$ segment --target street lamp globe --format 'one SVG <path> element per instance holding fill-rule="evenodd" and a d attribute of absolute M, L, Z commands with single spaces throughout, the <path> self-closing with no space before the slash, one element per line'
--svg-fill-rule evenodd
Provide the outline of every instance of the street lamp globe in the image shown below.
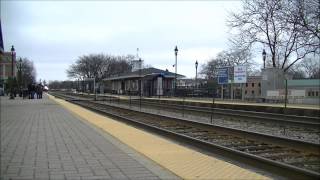
<path fill-rule="evenodd" d="M 178 49 L 176 45 L 174 50 L 175 52 L 176 57 L 178 53 Z"/>
<path fill-rule="evenodd" d="M 266 52 L 264 48 L 262 54 L 264 64 L 263 68 L 265 68 L 266 54 Z"/>
<path fill-rule="evenodd" d="M 11 49 L 11 53 L 14 54 L 15 49 L 13 45 L 12 45 Z"/>
<path fill-rule="evenodd" d="M 195 86 L 197 89 L 197 71 L 198 65 L 198 61 L 196 60 L 195 65 L 196 71 L 195 82 Z"/>

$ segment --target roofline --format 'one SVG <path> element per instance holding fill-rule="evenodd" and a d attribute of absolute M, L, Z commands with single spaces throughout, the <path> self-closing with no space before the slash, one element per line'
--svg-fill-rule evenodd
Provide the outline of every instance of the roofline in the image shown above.
<path fill-rule="evenodd" d="M 135 78 L 139 78 L 143 77 L 141 78 L 151 75 L 158 75 L 162 73 L 152 73 L 139 76 L 141 75 L 137 75 L 121 76 L 108 78 L 104 78 L 103 81 L 110 81 L 115 80 L 126 79 Z M 165 77 L 170 78 L 175 78 L 175 75 L 164 75 Z M 180 75 L 177 74 L 177 78 L 182 78 L 186 76 Z"/>

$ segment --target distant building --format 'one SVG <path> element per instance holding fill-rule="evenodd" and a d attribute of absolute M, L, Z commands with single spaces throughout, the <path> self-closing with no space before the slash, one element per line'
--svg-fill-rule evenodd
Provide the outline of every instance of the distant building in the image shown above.
<path fill-rule="evenodd" d="M 141 79 L 141 94 L 144 96 L 168 95 L 172 95 L 174 87 L 175 73 L 170 72 L 155 68 L 143 68 L 145 69 L 138 70 L 112 77 L 103 79 L 105 86 L 105 91 L 118 94 L 129 94 L 129 91 L 133 95 L 139 95 L 140 90 L 139 87 L 139 82 Z M 185 76 L 177 74 L 177 79 Z"/>
<path fill-rule="evenodd" d="M 5 52 L 0 54 L 0 89 L 5 90 L 6 88 L 6 83 L 8 78 L 12 76 L 12 57 L 11 52 Z M 13 65 L 14 77 L 16 77 L 17 73 L 16 60 L 15 62 L 16 57 L 14 54 L 13 58 L 14 60 Z"/>
<path fill-rule="evenodd" d="M 302 104 L 309 104 L 320 105 L 320 101 L 319 97 L 320 89 L 319 91 L 320 85 L 320 79 L 296 79 L 294 80 L 287 80 L 287 98 L 289 103 Z M 267 93 L 266 100 L 269 101 L 284 102 L 286 93 L 285 86 L 285 81 L 284 79 L 283 83 L 284 88 L 280 89 L 272 90 L 268 90 Z"/>
<path fill-rule="evenodd" d="M 294 103 L 311 104 L 315 104 L 320 105 L 320 79 L 296 79 L 294 80 L 288 80 L 287 84 L 288 88 L 288 99 L 289 103 Z"/>
<path fill-rule="evenodd" d="M 237 99 L 241 100 L 242 99 L 244 100 L 257 101 L 261 100 L 261 81 L 262 77 L 260 76 L 247 76 L 247 82 L 243 84 L 238 83 L 228 84 L 223 85 L 218 85 L 216 89 L 217 98 L 222 97 L 225 99 Z M 222 87 L 223 89 L 223 97 L 222 94 Z"/>
<path fill-rule="evenodd" d="M 1 80 L 5 80 L 12 76 L 12 57 L 11 52 L 5 52 L 1 54 L 0 55 L 0 78 Z M 13 59 L 13 72 L 15 78 L 16 76 L 17 71 L 16 62 L 16 57 L 14 54 Z"/>
<path fill-rule="evenodd" d="M 244 94 L 244 99 L 249 100 L 253 100 L 262 98 L 261 97 L 261 83 L 262 77 L 260 76 L 248 76 L 247 79 L 247 83 L 243 86 Z"/>

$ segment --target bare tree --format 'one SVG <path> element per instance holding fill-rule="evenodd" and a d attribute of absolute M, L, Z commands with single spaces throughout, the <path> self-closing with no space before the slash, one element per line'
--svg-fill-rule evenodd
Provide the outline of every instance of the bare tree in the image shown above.
<path fill-rule="evenodd" d="M 103 78 L 109 77 L 112 75 L 130 71 L 131 69 L 131 62 L 133 58 L 133 56 L 132 55 L 124 56 L 116 56 L 100 54 L 89 54 L 91 55 L 82 56 L 77 59 L 75 63 L 71 65 L 67 71 L 68 77 L 77 79 L 96 78 L 97 80 L 101 80 Z"/>
<path fill-rule="evenodd" d="M 248 69 L 252 69 L 254 64 L 253 63 L 251 58 L 251 54 L 249 50 L 249 49 L 248 49 L 233 48 L 229 50 L 225 50 L 221 52 L 214 58 L 207 62 L 207 64 L 202 65 L 201 68 L 200 74 L 204 76 L 209 79 L 216 77 L 218 72 L 218 68 L 228 66 L 247 65 Z"/>
<path fill-rule="evenodd" d="M 102 76 L 104 65 L 104 55 L 100 54 L 95 55 L 91 54 L 92 55 L 85 56 L 87 55 L 79 57 L 75 64 L 72 64 L 68 70 L 67 71 L 68 77 L 73 78 L 85 79 L 86 78 L 98 78 Z"/>
<path fill-rule="evenodd" d="M 299 64 L 299 65 L 304 72 L 306 73 L 308 78 L 319 79 L 320 79 L 320 64 L 319 60 L 320 56 L 312 56 L 312 55 L 308 57 L 305 60 L 300 63 Z"/>
<path fill-rule="evenodd" d="M 77 83 L 73 81 L 60 81 L 54 80 L 56 81 L 49 81 L 49 87 L 51 90 L 62 89 L 76 89 L 77 87 Z"/>
<path fill-rule="evenodd" d="M 29 84 L 36 82 L 36 70 L 32 61 L 27 58 L 23 58 L 22 60 L 21 69 L 21 82 L 24 87 L 25 87 Z"/>
<path fill-rule="evenodd" d="M 249 47 L 257 43 L 263 44 L 267 49 L 271 56 L 272 66 L 277 68 L 277 60 L 281 62 L 281 67 L 285 72 L 298 61 L 304 58 L 308 53 L 319 53 L 319 46 L 315 46 L 320 40 L 309 34 L 305 34 L 301 27 L 301 20 L 299 14 L 300 8 L 304 8 L 307 6 L 299 6 L 298 0 L 294 1 L 286 0 L 254 0 L 256 1 L 248 0 L 243 0 L 243 10 L 239 13 L 232 13 L 228 25 L 237 32 L 234 37 L 233 41 L 243 45 Z M 319 1 L 317 1 L 315 6 L 319 7 Z M 313 16 L 307 16 L 312 19 L 313 19 Z M 306 4 L 311 3 L 306 0 Z M 309 28 L 314 26 L 308 25 Z M 299 11 L 293 10 L 298 9 Z"/>
<path fill-rule="evenodd" d="M 303 67 L 302 68 L 301 63 L 298 63 L 292 66 L 291 67 L 287 72 L 288 75 L 292 77 L 292 79 L 303 79 L 307 77 Z M 302 60 L 301 62 L 303 62 Z"/>
<path fill-rule="evenodd" d="M 320 35 L 320 5 L 319 0 L 296 0 L 290 2 L 295 4 L 295 6 L 291 6 L 288 10 L 290 16 L 292 17 L 296 16 L 297 18 L 297 25 L 300 31 L 312 37 L 310 39 L 315 41 L 310 44 L 316 47 L 314 48 L 319 48 L 320 44 L 319 45 Z"/>
<path fill-rule="evenodd" d="M 107 56 L 107 62 L 105 68 L 104 74 L 104 78 L 110 77 L 115 75 L 119 75 L 119 74 L 131 71 L 132 67 L 132 61 L 134 60 L 134 56 L 132 55 L 129 55 L 125 56 Z"/>

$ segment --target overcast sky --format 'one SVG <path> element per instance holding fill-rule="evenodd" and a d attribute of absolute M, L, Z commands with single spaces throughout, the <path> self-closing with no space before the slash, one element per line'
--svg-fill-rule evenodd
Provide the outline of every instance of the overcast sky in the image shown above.
<path fill-rule="evenodd" d="M 15 46 L 17 56 L 26 57 L 33 61 L 37 70 L 37 79 L 54 80 L 67 80 L 66 70 L 79 56 L 92 53 L 102 53 L 116 55 L 136 54 L 136 49 L 140 48 L 139 55 L 145 63 L 154 67 L 174 72 L 173 65 L 175 61 L 174 48 L 176 44 L 179 50 L 178 59 L 178 73 L 194 78 L 195 74 L 195 60 L 203 64 L 220 51 L 228 48 L 228 28 L 225 23 L 229 12 L 240 10 L 241 6 L 240 1 L 203 1 L 199 2 L 181 1 L 170 2 L 162 1 L 138 1 L 134 2 L 128 1 L 115 2 L 111 1 L 71 1 L 67 2 L 61 1 L 47 1 L 43 2 L 35 1 L 1 1 L 1 21 L 5 50 L 10 51 L 11 44 Z"/>

